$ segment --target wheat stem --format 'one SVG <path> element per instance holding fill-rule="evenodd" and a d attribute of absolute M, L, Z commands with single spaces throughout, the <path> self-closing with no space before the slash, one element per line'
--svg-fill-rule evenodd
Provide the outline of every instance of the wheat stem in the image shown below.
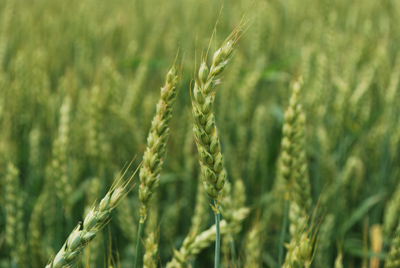
<path fill-rule="evenodd" d="M 136 251 L 134 268 L 136 268 L 140 267 L 141 251 L 142 240 L 144 228 L 145 218 L 144 216 L 140 216 L 140 218 L 138 230 L 138 234 L 136 247 Z"/>
<path fill-rule="evenodd" d="M 172 260 L 167 264 L 166 268 L 180 268 L 189 267 L 188 263 L 191 257 L 195 257 L 204 249 L 208 247 L 215 242 L 216 236 L 216 225 L 213 226 L 199 234 L 195 234 L 191 233 L 186 237 L 180 250 L 174 250 L 174 256 Z M 224 235 L 230 232 L 234 235 L 238 234 L 241 230 L 241 224 L 244 219 L 248 216 L 250 209 L 243 207 L 234 211 L 232 215 L 233 219 L 229 227 L 226 220 L 220 221 L 220 234 Z"/>
<path fill-rule="evenodd" d="M 216 232 L 215 251 L 215 258 L 214 267 L 217 268 L 219 267 L 220 257 L 220 215 L 218 201 L 216 200 L 214 200 L 215 206 L 215 214 Z"/>
<path fill-rule="evenodd" d="M 235 244 L 234 239 L 232 233 L 230 233 L 228 234 L 230 249 L 231 249 L 232 259 L 236 268 L 237 265 L 236 261 L 237 259 L 236 255 Z"/>

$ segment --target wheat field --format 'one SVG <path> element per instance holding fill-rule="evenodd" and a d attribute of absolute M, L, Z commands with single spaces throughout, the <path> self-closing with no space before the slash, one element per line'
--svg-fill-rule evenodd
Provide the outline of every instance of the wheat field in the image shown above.
<path fill-rule="evenodd" d="M 0 268 L 61 267 L 121 268 L 248 267 L 295 268 L 308 267 L 391 268 L 400 267 L 400 3 L 396 0 L 302 0 L 209 1 L 205 0 L 148 1 L 132 0 L 97 1 L 93 0 L 1 0 L 0 5 Z"/>

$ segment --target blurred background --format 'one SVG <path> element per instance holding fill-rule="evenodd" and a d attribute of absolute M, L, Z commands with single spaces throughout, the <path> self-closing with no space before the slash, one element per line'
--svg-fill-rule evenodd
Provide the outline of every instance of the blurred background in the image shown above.
<path fill-rule="evenodd" d="M 89 208 L 104 195 L 122 168 L 136 156 L 129 174 L 140 164 L 146 145 L 146 138 L 166 74 L 173 63 L 179 47 L 179 60 L 183 59 L 181 83 L 170 126 L 171 132 L 159 187 L 146 230 L 159 230 L 158 267 L 163 267 L 172 257 L 174 248 L 179 249 L 191 226 L 199 179 L 199 167 L 188 109 L 190 105 L 190 85 L 202 54 L 207 48 L 217 20 L 216 34 L 211 43 L 211 55 L 239 23 L 246 10 L 247 29 L 237 44 L 234 56 L 224 72 L 216 97 L 214 109 L 229 180 L 233 183 L 241 179 L 244 186 L 245 204 L 251 211 L 235 238 L 239 267 L 278 267 L 278 253 L 282 223 L 284 186 L 280 183 L 278 166 L 284 110 L 288 107 L 292 82 L 301 76 L 304 82 L 301 99 L 306 116 L 306 148 L 318 236 L 313 267 L 333 267 L 336 261 L 346 267 L 378 267 L 382 264 L 400 218 L 400 120 L 399 78 L 400 74 L 400 2 L 395 0 L 335 0 L 275 0 L 235 1 L 178 0 L 174 1 L 138 0 L 97 1 L 93 0 L 2 0 L 0 8 L 0 267 L 44 267 L 54 252 L 58 251 L 77 222 L 83 220 Z M 138 187 L 136 186 L 113 213 L 111 222 L 91 244 L 89 254 L 82 254 L 79 267 L 133 267 L 139 211 Z M 192 267 L 208 267 L 213 261 L 213 244 L 191 260 Z M 213 214 L 206 199 L 202 231 L 213 225 Z M 229 268 L 229 253 L 221 256 Z"/>

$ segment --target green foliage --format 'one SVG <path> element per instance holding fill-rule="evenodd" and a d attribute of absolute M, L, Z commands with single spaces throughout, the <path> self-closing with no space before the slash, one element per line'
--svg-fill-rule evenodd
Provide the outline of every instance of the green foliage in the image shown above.
<path fill-rule="evenodd" d="M 2 0 L 0 8 L 0 267 L 44 267 L 63 249 L 57 260 L 73 257 L 66 241 L 77 224 L 84 221 L 86 213 L 105 196 L 118 172 L 137 155 L 131 166 L 138 168 L 148 144 L 147 138 L 160 97 L 160 90 L 174 61 L 178 47 L 183 58 L 182 66 L 176 66 L 182 73 L 174 97 L 173 118 L 168 117 L 168 144 L 161 143 L 163 168 L 142 175 L 142 180 L 156 181 L 156 187 L 147 190 L 147 201 L 154 192 L 157 201 L 146 205 L 157 221 L 145 227 L 142 248 L 147 250 L 146 264 L 159 267 L 212 267 L 214 252 L 215 228 L 207 194 L 201 197 L 199 175 L 203 172 L 196 158 L 203 161 L 203 154 L 197 152 L 195 138 L 192 133 L 191 94 L 195 85 L 207 82 L 199 72 L 202 62 L 213 62 L 212 56 L 241 21 L 244 11 L 249 20 L 236 43 L 227 68 L 213 82 L 212 109 L 218 129 L 218 146 L 232 191 L 221 204 L 232 204 L 221 215 L 221 246 L 228 245 L 224 240 L 233 238 L 236 260 L 232 260 L 232 250 L 222 249 L 221 262 L 242 266 L 278 267 L 279 248 L 286 250 L 280 237 L 284 219 L 284 202 L 287 189 L 282 167 L 285 110 L 290 106 L 291 84 L 301 76 L 304 84 L 297 97 L 305 115 L 303 144 L 301 158 L 303 164 L 300 174 L 308 174 L 309 190 L 292 183 L 297 192 L 294 197 L 306 203 L 303 215 L 308 223 L 295 239 L 299 247 L 290 253 L 299 251 L 312 267 L 360 267 L 378 259 L 382 266 L 387 255 L 395 265 L 400 260 L 394 245 L 398 244 L 399 209 L 397 192 L 400 186 L 400 84 L 400 3 L 396 0 L 379 1 L 371 0 L 303 0 L 212 1 L 196 0 L 157 1 L 124 0 L 106 1 L 85 0 L 53 1 Z M 135 259 L 137 232 L 141 204 L 138 193 L 141 181 L 137 175 L 133 180 L 136 185 L 105 222 L 102 217 L 95 230 L 102 233 L 98 243 L 82 254 L 78 265 L 95 263 L 99 267 L 132 267 Z M 369 232 L 373 225 L 383 225 L 382 232 Z M 289 231 L 282 240 L 287 246 L 292 239 Z M 213 70 L 217 75 L 226 63 L 222 61 Z M 90 241 L 81 237 L 82 227 L 75 228 L 81 240 Z M 217 19 L 216 34 L 210 39 Z M 75 249 L 83 250 L 84 245 L 80 243 Z M 383 241 L 377 248 L 373 241 Z"/>

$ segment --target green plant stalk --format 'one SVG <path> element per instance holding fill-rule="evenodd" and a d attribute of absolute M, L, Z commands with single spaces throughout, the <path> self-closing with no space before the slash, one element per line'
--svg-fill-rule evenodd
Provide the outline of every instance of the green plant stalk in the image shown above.
<path fill-rule="evenodd" d="M 215 257 L 214 268 L 218 268 L 219 267 L 220 257 L 220 215 L 218 201 L 216 200 L 214 200 L 215 204 L 215 215 L 216 231 L 215 250 Z"/>
<path fill-rule="evenodd" d="M 236 259 L 236 255 L 235 244 L 234 239 L 232 233 L 229 233 L 228 238 L 229 236 L 229 242 L 231 250 L 232 258 L 233 262 L 236 268 L 237 266 Z"/>
<path fill-rule="evenodd" d="M 140 216 L 140 218 L 138 230 L 138 234 L 136 248 L 136 256 L 135 261 L 134 268 L 136 268 L 140 267 L 141 251 L 142 240 L 144 228 L 145 218 L 146 217 Z"/>
<path fill-rule="evenodd" d="M 231 249 L 231 252 L 232 256 L 231 254 L 232 259 L 233 267 L 238 267 L 237 263 L 236 262 L 237 258 L 236 260 L 236 255 L 235 240 L 234 241 L 233 236 L 231 232 L 229 232 L 228 237 L 229 241 L 229 245 Z"/>
<path fill-rule="evenodd" d="M 288 218 L 289 204 L 288 199 L 285 199 L 284 208 L 284 212 L 283 225 L 282 227 L 280 240 L 279 251 L 278 255 L 279 267 L 283 266 L 282 265 L 283 257 L 283 253 L 284 243 L 286 232 L 288 220 Z"/>

